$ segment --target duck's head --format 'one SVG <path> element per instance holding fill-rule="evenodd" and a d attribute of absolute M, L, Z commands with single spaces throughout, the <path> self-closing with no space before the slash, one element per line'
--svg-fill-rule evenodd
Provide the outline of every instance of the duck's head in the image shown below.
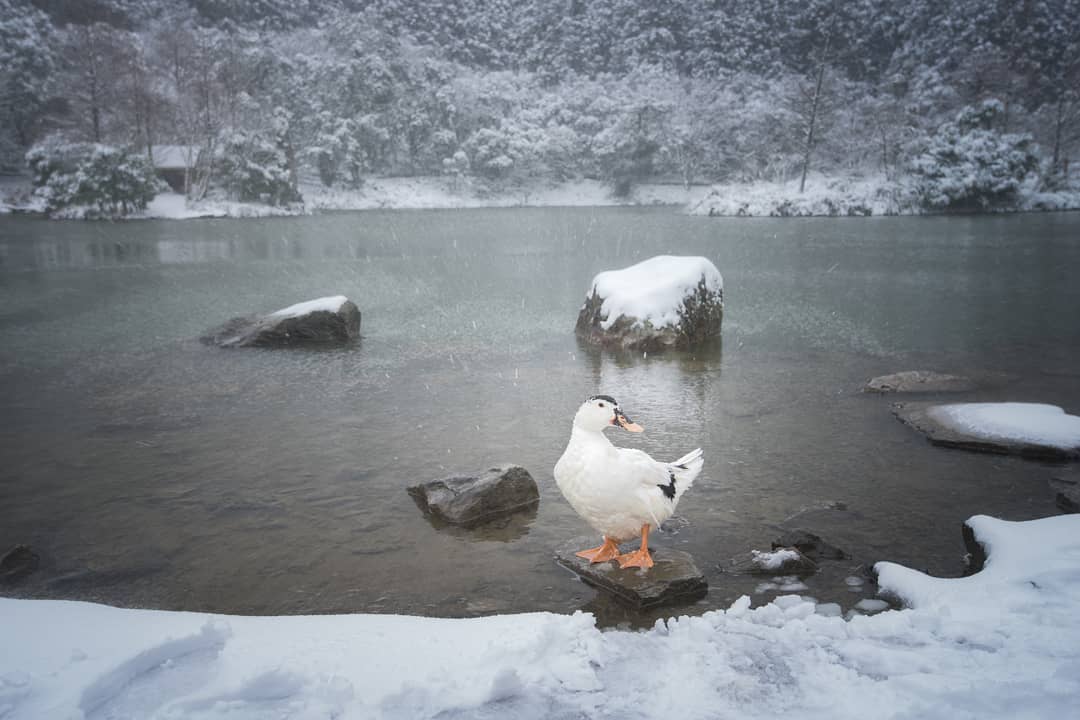
<path fill-rule="evenodd" d="M 582 429 L 600 433 L 609 426 L 615 425 L 631 432 L 643 432 L 643 428 L 629 419 L 620 409 L 617 401 L 612 397 L 605 395 L 595 395 L 588 398 L 581 406 L 574 417 L 574 425 Z"/>

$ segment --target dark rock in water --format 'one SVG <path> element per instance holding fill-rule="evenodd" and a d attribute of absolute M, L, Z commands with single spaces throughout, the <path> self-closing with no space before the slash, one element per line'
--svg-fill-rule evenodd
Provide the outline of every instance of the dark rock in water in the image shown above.
<path fill-rule="evenodd" d="M 1080 512 L 1080 480 L 1075 477 L 1057 476 L 1050 480 L 1051 488 L 1056 491 L 1056 506 L 1066 513 L 1076 513 Z"/>
<path fill-rule="evenodd" d="M 19 580 L 35 571 L 39 567 L 40 561 L 39 556 L 28 546 L 19 544 L 15 546 L 0 559 L 0 583 L 11 583 Z"/>
<path fill-rule="evenodd" d="M 823 560 L 842 560 L 848 558 L 847 553 L 823 540 L 820 536 L 808 531 L 799 529 L 788 531 L 772 542 L 772 550 L 783 548 L 794 548 L 808 558 L 816 562 Z"/>
<path fill-rule="evenodd" d="M 1017 455 L 1032 459 L 1056 461 L 1075 460 L 1080 459 L 1080 448 L 1064 448 L 1011 438 L 990 438 L 969 434 L 960 429 L 942 422 L 935 415 L 935 411 L 944 406 L 932 403 L 894 403 L 892 410 L 895 416 L 904 423 L 925 435 L 933 445 L 990 453 Z"/>
<path fill-rule="evenodd" d="M 301 303 L 264 316 L 236 317 L 209 331 L 200 338 L 203 343 L 224 348 L 255 347 L 271 348 L 313 345 L 318 346 L 327 346 L 347 344 L 359 337 L 361 314 L 356 305 L 342 296 L 338 296 Z"/>
<path fill-rule="evenodd" d="M 890 393 L 922 393 L 945 392 L 964 392 L 974 390 L 977 385 L 970 379 L 965 377 L 938 373 L 930 371 L 904 371 L 888 375 L 876 377 L 867 382 L 863 389 L 864 392 Z"/>
<path fill-rule="evenodd" d="M 723 290 L 720 275 L 713 264 L 704 258 L 682 258 L 656 257 L 615 273 L 649 272 L 648 267 L 655 265 L 657 273 L 670 273 L 673 262 L 676 269 L 692 273 L 699 272 L 700 280 L 693 286 L 684 291 L 677 311 L 678 321 L 657 327 L 650 320 L 622 314 L 612 320 L 603 309 L 606 298 L 599 293 L 595 280 L 577 319 L 575 332 L 586 343 L 616 350 L 657 351 L 672 348 L 684 349 L 697 346 L 720 338 L 723 313 Z M 619 293 L 633 292 L 624 288 Z M 675 294 L 679 292 L 679 285 L 675 285 Z"/>
<path fill-rule="evenodd" d="M 754 551 L 748 552 L 731 559 L 726 567 L 721 568 L 726 571 L 738 574 L 754 574 L 776 576 L 805 576 L 815 573 L 818 568 L 817 563 L 794 547 L 788 548 L 781 547 L 773 549 L 775 553 L 784 550 L 791 550 L 795 557 L 787 557 L 774 566 L 767 566 L 761 553 Z"/>
<path fill-rule="evenodd" d="M 408 492 L 424 513 L 441 522 L 469 527 L 484 523 L 504 515 L 528 509 L 539 502 L 539 492 L 535 481 L 525 468 L 514 465 L 503 465 L 488 470 L 476 476 L 455 476 L 409 487 Z"/>
<path fill-rule="evenodd" d="M 637 610 L 641 610 L 668 605 L 686 604 L 701 598 L 708 592 L 708 584 L 688 553 L 663 547 L 651 548 L 654 566 L 648 569 L 634 568 L 620 569 L 616 560 L 594 564 L 575 555 L 575 552 L 597 545 L 597 537 L 578 537 L 557 549 L 556 558 L 559 563 L 581 577 L 583 581 L 608 593 L 623 603 Z"/>
<path fill-rule="evenodd" d="M 964 575 L 972 575 L 981 571 L 984 567 L 987 556 L 984 546 L 978 541 L 972 528 L 965 522 L 962 526 L 962 534 L 964 543 L 967 550 L 966 562 L 967 567 Z"/>

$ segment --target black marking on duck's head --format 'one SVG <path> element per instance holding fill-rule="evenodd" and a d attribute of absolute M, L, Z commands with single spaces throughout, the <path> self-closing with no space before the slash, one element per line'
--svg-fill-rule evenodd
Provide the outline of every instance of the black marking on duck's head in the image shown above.
<path fill-rule="evenodd" d="M 670 471 L 669 475 L 670 481 L 667 485 L 659 484 L 656 486 L 660 488 L 666 498 L 670 500 L 674 499 L 676 492 L 675 486 L 676 484 L 676 478 L 674 473 Z"/>
<path fill-rule="evenodd" d="M 593 395 L 588 398 L 588 401 L 599 400 L 607 401 L 614 406 L 618 406 L 618 402 L 612 397 L 608 395 Z"/>

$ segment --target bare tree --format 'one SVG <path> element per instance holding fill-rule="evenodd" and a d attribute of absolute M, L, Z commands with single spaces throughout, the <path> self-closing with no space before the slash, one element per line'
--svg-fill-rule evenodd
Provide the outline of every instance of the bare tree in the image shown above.
<path fill-rule="evenodd" d="M 799 193 L 804 191 L 807 176 L 815 150 L 828 132 L 834 109 L 833 89 L 831 80 L 828 76 L 831 60 L 832 37 L 830 30 L 826 35 L 821 51 L 813 54 L 810 59 L 810 68 L 804 80 L 797 83 L 793 97 L 789 98 L 788 108 L 796 120 L 800 158 L 800 178 Z"/>

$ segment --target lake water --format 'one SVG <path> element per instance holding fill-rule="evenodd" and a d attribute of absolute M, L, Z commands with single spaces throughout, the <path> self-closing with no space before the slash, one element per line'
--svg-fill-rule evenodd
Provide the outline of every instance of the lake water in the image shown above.
<path fill-rule="evenodd" d="M 933 447 L 890 415 L 890 399 L 857 392 L 871 376 L 919 368 L 979 376 L 989 384 L 964 399 L 1050 402 L 1080 413 L 1080 214 L 956 218 L 718 219 L 687 217 L 669 209 L 604 208 L 373 212 L 329 214 L 294 219 L 100 223 L 0 217 L 0 550 L 21 541 L 42 554 L 41 570 L 5 594 L 93 599 L 121 605 L 239 613 L 394 612 L 454 616 L 537 610 L 594 610 L 607 623 L 628 619 L 552 561 L 554 547 L 589 530 L 563 500 L 551 477 L 578 404 L 592 392 L 614 395 L 645 434 L 610 433 L 613 440 L 670 459 L 701 445 L 706 468 L 679 508 L 682 520 L 655 540 L 692 552 L 710 582 L 710 594 L 686 613 L 725 606 L 763 580 L 721 571 L 731 557 L 768 546 L 787 517 L 839 502 L 847 508 L 806 515 L 809 527 L 867 563 L 885 558 L 948 576 L 963 572 L 960 523 L 976 512 L 1022 520 L 1057 513 L 1047 481 L 1056 469 L 1036 462 Z M 572 328 L 592 275 L 663 253 L 706 255 L 722 270 L 727 295 L 722 344 L 693 354 L 614 356 L 579 347 Z M 225 319 L 329 294 L 346 294 L 362 308 L 362 341 L 333 351 L 228 351 L 202 346 L 196 336 Z M 440 530 L 427 523 L 405 491 L 406 485 L 504 462 L 524 464 L 541 486 L 539 511 L 477 532 Z M 848 592 L 840 566 L 808 579 L 808 595 L 849 605 L 872 591 Z"/>

